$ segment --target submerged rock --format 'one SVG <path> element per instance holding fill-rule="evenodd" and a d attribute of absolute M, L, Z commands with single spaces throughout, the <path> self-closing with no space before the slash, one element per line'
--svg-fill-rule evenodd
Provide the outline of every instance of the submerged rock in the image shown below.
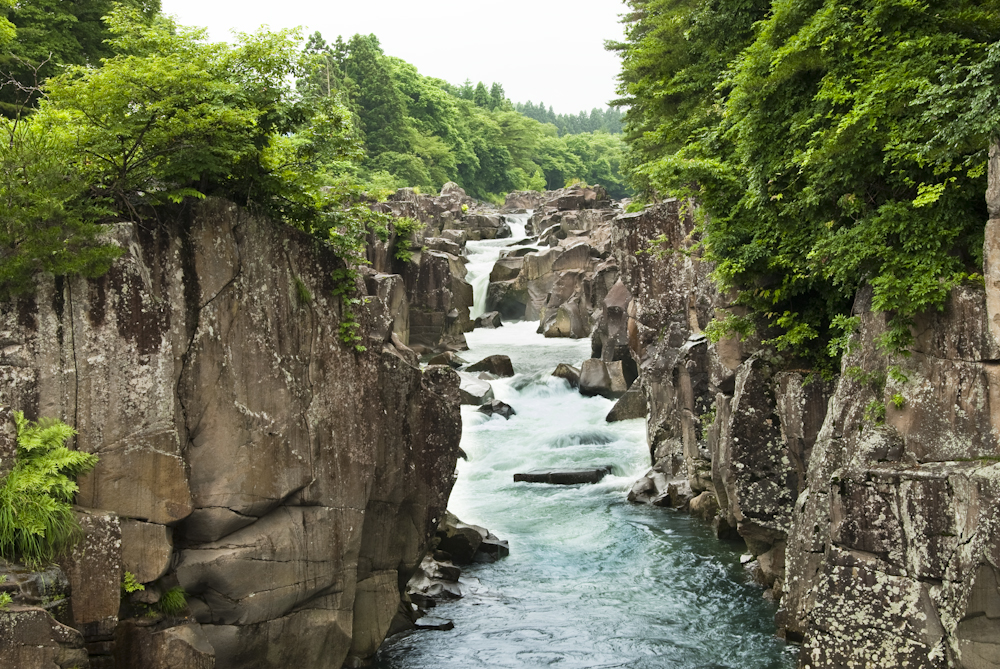
<path fill-rule="evenodd" d="M 552 373 L 552 376 L 565 379 L 569 383 L 572 388 L 579 388 L 580 382 L 580 370 L 574 367 L 564 363 L 560 363 Z"/>
<path fill-rule="evenodd" d="M 612 472 L 612 465 L 606 465 L 601 467 L 586 469 L 575 469 L 555 470 L 537 469 L 522 473 L 515 473 L 512 479 L 516 482 L 545 483 L 559 485 L 568 485 L 588 483 L 597 483 Z"/>
<path fill-rule="evenodd" d="M 516 414 L 516 411 L 509 405 L 499 400 L 494 399 L 490 402 L 480 407 L 478 411 L 487 415 L 499 415 L 507 419 Z"/>

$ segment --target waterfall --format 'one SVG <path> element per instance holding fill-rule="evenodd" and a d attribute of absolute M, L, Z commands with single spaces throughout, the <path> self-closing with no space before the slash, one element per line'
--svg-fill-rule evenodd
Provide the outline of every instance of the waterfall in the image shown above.
<path fill-rule="evenodd" d="M 502 250 L 509 249 L 526 240 L 526 225 L 531 216 L 530 212 L 523 214 L 510 214 L 504 215 L 504 221 L 512 233 L 510 238 L 469 242 L 466 246 L 466 254 L 468 259 L 466 280 L 472 285 L 474 302 L 473 306 L 470 311 L 470 318 L 475 319 L 485 313 L 485 304 L 489 281 L 489 276 L 494 264 L 499 257 Z"/>

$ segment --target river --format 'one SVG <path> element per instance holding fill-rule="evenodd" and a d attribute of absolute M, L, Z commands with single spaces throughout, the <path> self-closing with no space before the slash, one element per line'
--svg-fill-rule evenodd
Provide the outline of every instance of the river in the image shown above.
<path fill-rule="evenodd" d="M 739 545 L 716 540 L 707 524 L 677 511 L 629 504 L 625 497 L 630 486 L 649 466 L 643 420 L 604 422 L 613 402 L 600 397 L 585 398 L 551 373 L 559 362 L 577 365 L 590 356 L 590 340 L 548 339 L 536 333 L 537 322 L 517 322 L 493 330 L 479 329 L 467 334 L 470 350 L 460 355 L 471 363 L 496 352 L 510 356 L 516 373 L 513 378 L 492 381 L 495 395 L 518 411 L 510 420 L 486 416 L 467 406 L 462 408 L 463 426 L 462 447 L 469 459 L 461 462 L 449 509 L 465 522 L 482 525 L 510 543 L 510 556 L 494 564 L 469 566 L 463 570 L 464 599 L 436 607 L 434 615 L 455 621 L 455 630 L 405 633 L 385 642 L 376 662 L 381 669 L 459 669 L 555 666 L 568 669 L 609 667 L 774 669 L 792 667 L 797 650 L 774 637 L 774 605 L 763 599 L 761 588 L 750 583 L 740 563 Z M 614 473 L 596 485 L 556 486 L 512 482 L 513 473 L 544 467 L 590 467 L 612 463 Z M 489 271 L 508 239 L 468 243 L 469 276 L 476 302 L 474 316 L 482 313 Z M 523 237 L 523 218 L 510 220 L 515 242 Z"/>

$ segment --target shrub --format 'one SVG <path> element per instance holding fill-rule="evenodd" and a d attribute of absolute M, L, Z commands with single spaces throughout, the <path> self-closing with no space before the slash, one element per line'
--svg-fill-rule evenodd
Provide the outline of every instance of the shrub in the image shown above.
<path fill-rule="evenodd" d="M 22 412 L 14 412 L 17 431 L 17 452 L 12 470 L 0 483 L 0 556 L 9 559 L 18 559 L 29 565 L 40 565 L 71 549 L 80 535 L 79 525 L 71 506 L 77 489 L 75 478 L 93 469 L 97 462 L 95 455 L 73 451 L 65 447 L 65 441 L 75 434 L 74 429 L 57 419 L 43 419 L 36 423 L 26 420 Z"/>

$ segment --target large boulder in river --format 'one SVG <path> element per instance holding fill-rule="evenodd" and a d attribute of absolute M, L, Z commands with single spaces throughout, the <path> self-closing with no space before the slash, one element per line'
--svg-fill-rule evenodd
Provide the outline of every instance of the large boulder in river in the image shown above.
<path fill-rule="evenodd" d="M 495 354 L 486 357 L 470 366 L 465 371 L 472 372 L 487 372 L 495 375 L 498 377 L 510 377 L 514 376 L 513 366 L 509 357 L 501 354 Z"/>
<path fill-rule="evenodd" d="M 494 329 L 502 326 L 502 319 L 500 313 L 496 311 L 492 311 L 481 315 L 476 320 L 474 325 L 478 328 Z"/>
<path fill-rule="evenodd" d="M 467 405 L 480 406 L 486 402 L 494 399 L 492 387 L 487 381 L 476 379 L 470 380 L 463 380 L 459 392 L 462 404 Z"/>
<path fill-rule="evenodd" d="M 579 384 L 580 393 L 587 396 L 599 395 L 611 399 L 616 399 L 626 393 L 627 389 L 620 363 L 609 365 L 602 360 L 594 359 L 589 359 L 584 361 L 581 367 Z"/>

